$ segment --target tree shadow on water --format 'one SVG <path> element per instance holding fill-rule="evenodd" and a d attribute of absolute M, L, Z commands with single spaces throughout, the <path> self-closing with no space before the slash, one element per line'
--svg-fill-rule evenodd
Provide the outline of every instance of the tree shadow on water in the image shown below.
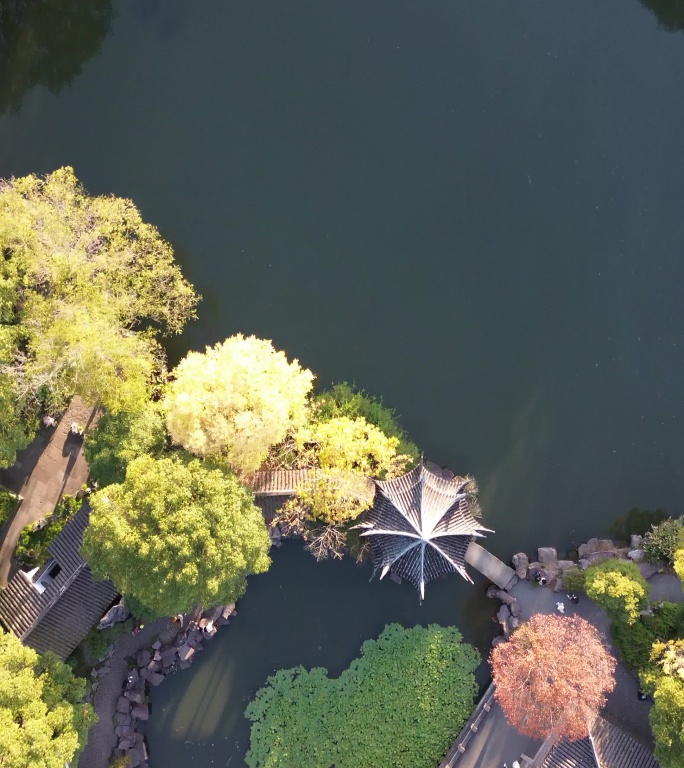
<path fill-rule="evenodd" d="M 36 85 L 44 86 L 52 93 L 57 93 L 80 74 L 83 64 L 97 54 L 106 36 L 113 18 L 112 0 L 0 0 L 0 114 L 15 112 L 20 108 L 24 94 Z"/>
<path fill-rule="evenodd" d="M 684 30 L 684 0 L 640 0 L 641 4 L 654 13 L 658 20 L 661 27 L 666 30 L 672 32 L 680 31 Z"/>

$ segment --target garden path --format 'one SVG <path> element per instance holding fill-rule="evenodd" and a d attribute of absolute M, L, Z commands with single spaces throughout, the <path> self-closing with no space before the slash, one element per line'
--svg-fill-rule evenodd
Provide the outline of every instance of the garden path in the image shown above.
<path fill-rule="evenodd" d="M 117 700 L 121 695 L 125 679 L 128 674 L 128 659 L 144 649 L 150 647 L 157 638 L 161 639 L 163 644 L 168 644 L 180 630 L 180 626 L 172 622 L 170 618 L 161 618 L 144 626 L 137 634 L 127 634 L 120 637 L 115 641 L 112 655 L 108 663 L 109 671 L 100 678 L 98 687 L 93 699 L 93 705 L 98 716 L 98 722 L 90 729 L 87 745 L 79 757 L 78 768 L 107 768 L 113 750 L 116 746 L 116 735 L 114 731 L 114 717 Z"/>
<path fill-rule="evenodd" d="M 87 480 L 88 470 L 83 453 L 83 440 L 71 434 L 70 429 L 73 422 L 84 428 L 91 426 L 97 417 L 97 409 L 85 404 L 79 397 L 75 397 L 53 431 L 46 444 L 44 430 L 36 440 L 38 446 L 45 445 L 36 461 L 36 449 L 32 446 L 28 448 L 25 455 L 8 475 L 12 491 L 18 493 L 23 499 L 13 518 L 6 528 L 4 537 L 0 546 L 0 587 L 6 586 L 10 576 L 12 557 L 22 530 L 25 526 L 34 523 L 50 514 L 64 494 L 74 495 Z"/>

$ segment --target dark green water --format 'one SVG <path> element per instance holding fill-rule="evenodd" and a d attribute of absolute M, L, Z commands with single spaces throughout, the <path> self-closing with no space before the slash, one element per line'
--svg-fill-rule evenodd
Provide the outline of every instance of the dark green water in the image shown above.
<path fill-rule="evenodd" d="M 684 27 L 680 2 L 649 0 L 658 17 L 635 0 L 521 3 L 387 0 L 320 3 L 136 0 L 68 3 L 54 0 L 35 6 L 53 9 L 7 29 L 0 56 L 0 175 L 45 172 L 70 163 L 91 192 L 130 196 L 174 244 L 185 272 L 204 295 L 199 321 L 171 348 L 172 357 L 239 331 L 267 337 L 317 372 L 322 383 L 349 378 L 393 404 L 429 458 L 480 480 L 486 524 L 497 531 L 488 544 L 499 555 L 545 543 L 566 547 L 603 530 L 616 515 L 635 505 L 681 512 L 684 409 L 684 34 L 665 30 Z M 386 621 L 453 620 L 473 639 L 485 642 L 485 610 L 476 591 L 452 580 L 432 589 L 422 610 L 413 595 L 392 585 L 370 585 L 352 563 L 315 567 L 300 551 L 278 553 L 271 573 L 254 581 L 234 623 L 191 672 L 168 682 L 156 696 L 151 738 L 155 767 L 220 760 L 207 744 L 221 742 L 239 749 L 220 753 L 235 766 L 244 747 L 243 701 L 275 666 L 320 663 L 337 672 Z M 297 598 L 277 609 L 279 586 Z"/>

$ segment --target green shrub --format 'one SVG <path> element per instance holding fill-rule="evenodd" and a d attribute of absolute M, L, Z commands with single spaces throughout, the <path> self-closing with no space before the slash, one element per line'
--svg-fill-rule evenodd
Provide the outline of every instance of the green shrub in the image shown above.
<path fill-rule="evenodd" d="M 17 506 L 18 500 L 16 496 L 2 488 L 0 488 L 0 530 L 2 529 L 12 516 Z"/>
<path fill-rule="evenodd" d="M 651 563 L 657 563 L 661 561 L 665 561 L 671 564 L 674 562 L 675 554 L 680 542 L 681 524 L 679 519 L 670 518 L 653 527 L 646 537 L 644 548 L 646 560 Z"/>
<path fill-rule="evenodd" d="M 580 568 L 573 568 L 563 572 L 562 579 L 563 585 L 566 590 L 571 592 L 585 591 L 586 572 Z"/>
<path fill-rule="evenodd" d="M 48 547 L 64 527 L 74 516 L 84 502 L 72 496 L 64 496 L 54 511 L 47 519 L 46 525 L 40 530 L 34 530 L 32 525 L 26 526 L 21 532 L 16 551 L 16 558 L 23 567 L 32 568 L 43 565 L 49 557 Z"/>
<path fill-rule="evenodd" d="M 639 617 L 639 612 L 647 606 L 650 586 L 643 577 L 636 563 L 614 559 L 609 559 L 589 567 L 586 572 L 585 590 L 587 594 L 607 611 L 612 620 L 633 624 Z"/>
<path fill-rule="evenodd" d="M 89 647 L 91 655 L 98 660 L 105 655 L 108 647 L 120 637 L 132 632 L 134 625 L 134 619 L 130 618 L 122 622 L 118 622 L 106 629 L 100 630 L 93 628 L 86 638 L 86 642 Z"/>
<path fill-rule="evenodd" d="M 653 615 L 644 617 L 643 621 L 653 633 L 656 639 L 666 640 L 684 636 L 684 604 L 673 603 L 665 601 L 652 605 Z"/>
<path fill-rule="evenodd" d="M 623 662 L 637 674 L 648 666 L 650 658 L 652 646 L 656 638 L 655 633 L 640 620 L 630 624 L 619 621 L 611 622 L 611 634 L 620 652 Z"/>
<path fill-rule="evenodd" d="M 667 515 L 663 510 L 659 509 L 652 511 L 636 508 L 629 509 L 629 512 L 625 515 L 618 516 L 608 529 L 612 538 L 624 542 L 629 542 L 632 534 L 643 536 L 650 531 L 651 527 L 660 523 L 666 519 Z"/>
<path fill-rule="evenodd" d="M 362 417 L 368 422 L 379 428 L 388 437 L 395 437 L 399 439 L 397 450 L 397 455 L 408 455 L 411 459 L 409 467 L 415 466 L 420 456 L 419 448 L 409 440 L 406 434 L 399 424 L 395 411 L 383 405 L 381 400 L 373 397 L 361 390 L 356 390 L 348 382 L 342 382 L 315 397 L 314 401 L 316 406 L 316 420 L 322 422 L 341 417 L 355 418 Z"/>

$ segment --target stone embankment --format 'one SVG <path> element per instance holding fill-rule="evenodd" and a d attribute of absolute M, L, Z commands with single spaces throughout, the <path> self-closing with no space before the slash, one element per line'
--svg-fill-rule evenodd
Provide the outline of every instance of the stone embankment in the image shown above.
<path fill-rule="evenodd" d="M 228 623 L 230 618 L 237 614 L 234 603 L 205 611 L 196 621 L 192 620 L 178 633 L 170 644 L 166 645 L 157 639 L 149 648 L 139 651 L 135 657 L 129 660 L 129 671 L 117 702 L 114 717 L 115 731 L 117 742 L 113 753 L 114 757 L 126 756 L 130 768 L 147 768 L 148 752 L 144 737 L 144 724 L 150 717 L 149 696 L 150 688 L 160 685 L 167 675 L 190 667 L 197 653 L 203 649 L 204 642 L 215 635 L 219 627 Z"/>
<path fill-rule="evenodd" d="M 564 577 L 568 572 L 587 569 L 593 564 L 609 559 L 626 559 L 638 564 L 644 578 L 649 579 L 658 571 L 657 567 L 644 562 L 644 541 L 642 536 L 632 535 L 629 547 L 620 547 L 611 540 L 593 538 L 578 547 L 578 560 L 559 559 L 555 547 L 540 547 L 537 551 L 537 559 L 533 561 L 523 552 L 513 555 L 511 562 L 518 579 L 533 581 L 558 593 L 565 592 Z M 487 597 L 498 600 L 502 603 L 497 613 L 497 619 L 502 629 L 503 635 L 495 638 L 493 643 L 497 644 L 508 638 L 513 630 L 519 625 L 521 610 L 518 600 L 506 590 L 491 585 L 487 591 Z"/>

